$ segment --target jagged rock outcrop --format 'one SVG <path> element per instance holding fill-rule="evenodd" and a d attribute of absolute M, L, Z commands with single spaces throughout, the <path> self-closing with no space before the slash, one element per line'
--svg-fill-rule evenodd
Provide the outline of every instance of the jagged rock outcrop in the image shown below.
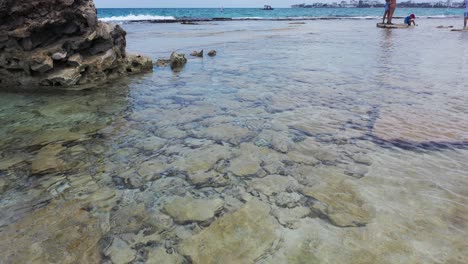
<path fill-rule="evenodd" d="M 184 54 L 179 54 L 176 52 L 172 52 L 170 58 L 168 59 L 158 59 L 155 64 L 158 67 L 165 67 L 169 65 L 170 65 L 172 70 L 176 72 L 181 71 L 181 70 L 185 65 L 187 63 L 187 59 Z"/>
<path fill-rule="evenodd" d="M 148 71 L 152 71 L 152 61 L 148 58 L 137 55 L 127 55 L 125 51 L 126 45 L 126 33 L 120 26 L 101 22 L 97 20 L 96 9 L 92 0 L 29 0 L 25 1 L 9 0 L 0 0 L 0 89 L 5 89 L 27 88 L 41 86 L 73 86 L 78 85 L 85 86 L 97 83 L 102 83 L 126 75 Z"/>

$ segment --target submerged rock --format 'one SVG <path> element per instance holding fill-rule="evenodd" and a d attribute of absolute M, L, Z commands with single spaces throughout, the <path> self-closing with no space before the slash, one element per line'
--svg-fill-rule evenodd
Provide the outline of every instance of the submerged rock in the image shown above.
<path fill-rule="evenodd" d="M 318 201 L 312 207 L 315 211 L 329 219 L 332 224 L 339 227 L 357 227 L 364 226 L 370 222 L 374 216 L 373 208 L 364 200 L 358 192 L 357 187 L 350 181 L 345 181 L 341 181 L 318 184 L 312 187 L 304 187 L 299 190 L 303 195 L 310 197 Z"/>
<path fill-rule="evenodd" d="M 0 194 L 2 194 L 7 188 L 7 184 L 5 179 L 0 178 Z"/>
<path fill-rule="evenodd" d="M 31 173 L 34 175 L 39 174 L 62 171 L 66 169 L 66 163 L 58 156 L 60 152 L 66 149 L 60 144 L 51 144 L 42 148 L 38 153 L 36 157 L 32 163 L 32 169 Z"/>
<path fill-rule="evenodd" d="M 295 189 L 298 184 L 296 180 L 290 176 L 270 175 L 263 178 L 256 178 L 249 182 L 249 186 L 256 190 L 261 192 L 266 195 L 270 196 L 274 194 L 278 194 L 284 192 L 288 189 Z"/>
<path fill-rule="evenodd" d="M 189 55 L 196 57 L 203 57 L 204 55 L 204 50 L 200 50 L 202 51 L 194 51 Z"/>
<path fill-rule="evenodd" d="M 207 55 L 211 57 L 213 57 L 217 55 L 217 52 L 214 50 L 212 50 L 208 52 Z"/>
<path fill-rule="evenodd" d="M 176 223 L 183 224 L 194 222 L 206 222 L 214 218 L 214 216 L 222 210 L 224 203 L 223 199 L 197 199 L 190 197 L 178 197 L 167 203 L 164 207 L 164 211 L 173 218 Z"/>
<path fill-rule="evenodd" d="M 241 156 L 232 160 L 230 163 L 229 171 L 233 173 L 234 175 L 242 177 L 247 176 L 251 176 L 255 175 L 262 169 L 261 165 L 261 161 L 251 156 Z"/>
<path fill-rule="evenodd" d="M 110 258 L 114 264 L 124 264 L 128 263 L 132 261 L 136 258 L 136 251 L 131 248 L 130 247 L 126 242 L 121 239 L 117 237 L 115 238 L 114 238 L 111 245 L 104 251 L 104 255 Z"/>
<path fill-rule="evenodd" d="M 151 249 L 148 254 L 148 258 L 146 262 L 146 264 L 181 264 L 185 263 L 183 257 L 175 253 L 169 254 L 165 249 L 158 247 L 160 248 Z"/>
<path fill-rule="evenodd" d="M 382 140 L 393 142 L 397 142 L 403 145 L 436 143 L 437 144 L 454 144 L 468 142 L 468 126 L 465 121 L 468 116 L 465 112 L 459 110 L 453 109 L 451 105 L 444 105 L 437 108 L 430 106 L 413 106 L 400 105 L 380 109 L 379 116 L 374 125 L 373 130 L 373 135 Z M 458 113 L 455 115 L 451 115 L 446 113 Z"/>
<path fill-rule="evenodd" d="M 92 0 L 53 0 L 33 0 L 26 3 L 22 1 L 2 0 L 0 6 L 0 87 L 7 89 L 15 89 L 19 87 L 25 89 L 43 86 L 62 86 L 89 85 L 95 83 L 103 83 L 127 75 L 141 72 L 152 71 L 152 64 L 150 59 L 139 56 L 127 55 L 125 51 L 126 45 L 126 32 L 119 26 L 97 21 L 96 9 Z"/>
<path fill-rule="evenodd" d="M 103 232 L 101 229 L 99 220 L 89 212 L 83 209 L 86 206 L 78 200 L 71 200 L 67 202 L 61 202 L 55 201 L 43 208 L 37 210 L 22 219 L 16 223 L 8 226 L 0 233 L 1 263 L 7 263 L 101 263 L 101 259 L 99 243 Z"/>
<path fill-rule="evenodd" d="M 171 60 L 169 59 L 158 59 L 155 64 L 158 67 L 164 67 L 168 66 L 171 62 Z"/>
<path fill-rule="evenodd" d="M 269 250 L 277 239 L 276 231 L 279 227 L 278 223 L 270 214 L 270 207 L 262 202 L 251 200 L 241 208 L 232 214 L 226 215 L 198 234 L 182 242 L 179 249 L 182 254 L 189 257 L 194 264 L 228 263 L 254 263 L 261 256 Z"/>

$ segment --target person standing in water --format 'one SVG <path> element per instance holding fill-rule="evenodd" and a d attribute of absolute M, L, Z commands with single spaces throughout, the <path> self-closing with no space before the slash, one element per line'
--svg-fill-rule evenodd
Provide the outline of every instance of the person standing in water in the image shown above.
<path fill-rule="evenodd" d="M 387 24 L 393 24 L 392 21 L 393 16 L 397 5 L 397 1 L 395 0 L 390 0 L 390 3 L 389 12 Z"/>
<path fill-rule="evenodd" d="M 384 8 L 384 12 L 383 19 L 382 23 L 384 24 L 385 22 L 386 17 L 388 19 L 389 14 L 390 2 L 392 0 L 386 0 L 386 2 Z"/>
<path fill-rule="evenodd" d="M 467 27 L 468 17 L 468 0 L 464 0 L 464 4 L 465 8 L 464 13 L 464 28 L 463 28 L 464 30 L 468 29 Z"/>

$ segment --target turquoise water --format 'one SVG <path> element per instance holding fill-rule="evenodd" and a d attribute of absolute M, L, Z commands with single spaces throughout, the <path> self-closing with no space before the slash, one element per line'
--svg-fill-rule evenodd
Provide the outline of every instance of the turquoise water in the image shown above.
<path fill-rule="evenodd" d="M 302 9 L 282 8 L 271 11 L 265 11 L 253 8 L 232 8 L 223 10 L 215 8 L 203 8 L 171 9 L 144 8 L 112 9 L 104 8 L 99 10 L 99 18 L 106 20 L 124 21 L 127 20 L 157 20 L 172 19 L 195 18 L 213 18 L 254 19 L 272 19 L 289 18 L 293 19 L 316 18 L 376 18 L 382 16 L 383 8 L 330 8 Z M 403 16 L 413 13 L 419 17 L 426 18 L 462 16 L 463 10 L 459 9 L 421 8 L 398 8 L 396 12 L 395 16 Z"/>

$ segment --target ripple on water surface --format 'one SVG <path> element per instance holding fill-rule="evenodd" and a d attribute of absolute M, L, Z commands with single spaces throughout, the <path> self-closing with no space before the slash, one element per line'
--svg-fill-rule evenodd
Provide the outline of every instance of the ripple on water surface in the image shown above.
<path fill-rule="evenodd" d="M 406 263 L 466 263 L 468 156 L 467 144 L 468 118 L 465 62 L 455 57 L 453 50 L 462 50 L 467 42 L 463 36 L 435 29 L 436 23 L 429 20 L 413 31 L 382 31 L 374 28 L 374 21 L 323 21 L 291 26 L 285 22 L 255 22 L 255 30 L 275 27 L 288 30 L 239 33 L 238 37 L 191 33 L 166 37 L 169 43 L 200 43 L 204 44 L 181 44 L 183 49 L 215 48 L 219 52 L 216 58 L 192 59 L 181 73 L 173 73 L 167 69 L 156 69 L 155 73 L 124 80 L 93 91 L 25 94 L 1 94 L 0 106 L 0 250 L 6 263 L 46 262 L 51 263 L 100 262 L 104 259 L 116 263 Z M 161 41 L 159 35 L 185 25 L 143 25 L 148 38 L 144 39 L 136 25 L 125 25 L 132 34 L 129 47 L 155 55 L 153 44 Z M 214 32 L 245 28 L 253 22 L 207 25 Z M 426 45 L 418 49 L 411 37 Z"/>

